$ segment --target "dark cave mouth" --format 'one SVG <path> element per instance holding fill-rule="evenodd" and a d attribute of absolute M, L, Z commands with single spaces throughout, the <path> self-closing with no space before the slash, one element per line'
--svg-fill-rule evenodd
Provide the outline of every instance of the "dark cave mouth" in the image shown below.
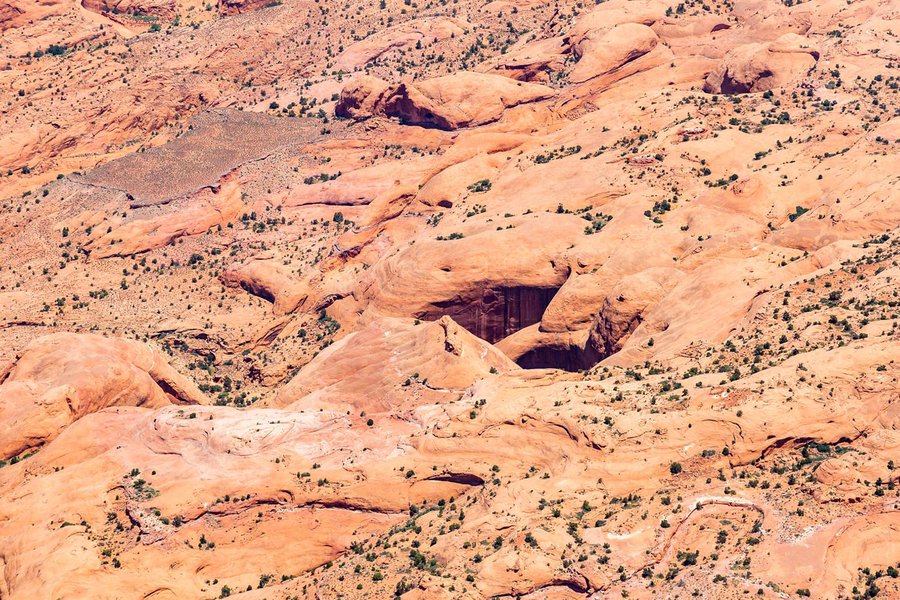
<path fill-rule="evenodd" d="M 559 290 L 561 286 L 501 286 L 497 287 L 486 287 L 474 298 L 457 298 L 433 304 L 434 308 L 415 316 L 430 320 L 448 316 L 471 333 L 493 344 L 525 328 L 540 322 L 547 308 Z M 588 369 L 603 358 L 594 348 L 564 345 L 550 345 L 533 348 L 515 360 L 524 369 L 538 369 L 551 368 L 574 372 Z"/>
<path fill-rule="evenodd" d="M 476 298 L 460 298 L 434 303 L 434 308 L 415 315 L 419 318 L 431 320 L 445 316 L 449 316 L 461 326 L 475 335 L 493 344 L 526 327 L 540 322 L 546 309 L 560 288 L 559 286 L 545 287 L 521 286 L 500 287 L 485 287 Z"/>
<path fill-rule="evenodd" d="M 558 369 L 571 372 L 580 372 L 591 368 L 603 358 L 600 353 L 590 347 L 585 347 L 562 345 L 539 346 L 526 352 L 517 358 L 515 362 L 524 369 Z"/>

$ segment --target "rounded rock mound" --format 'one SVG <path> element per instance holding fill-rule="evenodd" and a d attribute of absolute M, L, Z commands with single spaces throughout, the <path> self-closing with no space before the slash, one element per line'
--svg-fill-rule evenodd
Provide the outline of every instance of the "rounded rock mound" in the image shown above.
<path fill-rule="evenodd" d="M 348 84 L 342 92 L 335 110 L 337 116 L 359 120 L 379 116 L 399 119 L 401 123 L 445 130 L 454 130 L 498 121 L 506 110 L 521 105 L 548 99 L 555 95 L 555 91 L 547 86 L 517 81 L 496 74 L 467 72 L 457 73 L 413 83 L 390 84 L 374 77 L 361 77 Z"/>

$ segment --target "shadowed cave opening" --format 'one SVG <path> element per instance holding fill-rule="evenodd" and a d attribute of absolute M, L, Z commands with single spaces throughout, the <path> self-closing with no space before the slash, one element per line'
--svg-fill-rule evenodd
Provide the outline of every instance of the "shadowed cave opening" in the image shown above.
<path fill-rule="evenodd" d="M 575 372 L 591 368 L 604 357 L 591 347 L 583 348 L 576 346 L 543 346 L 532 349 L 520 356 L 515 362 L 524 369 L 531 369 L 552 368 Z"/>
<path fill-rule="evenodd" d="M 437 310 L 429 311 L 417 316 L 427 319 L 435 319 L 446 315 L 473 334 L 493 344 L 524 328 L 539 322 L 559 287 L 543 287 L 513 286 L 513 287 L 484 288 L 479 298 L 471 299 L 458 298 L 433 304 Z"/>
<path fill-rule="evenodd" d="M 434 319 L 447 315 L 471 333 L 493 344 L 524 328 L 540 322 L 545 311 L 560 287 L 511 286 L 486 288 L 475 299 L 459 298 L 433 304 L 435 309 L 417 316 L 426 319 Z M 528 351 L 515 361 L 525 369 L 555 368 L 570 371 L 578 371 L 589 368 L 602 358 L 595 349 L 573 346 L 544 346 Z"/>

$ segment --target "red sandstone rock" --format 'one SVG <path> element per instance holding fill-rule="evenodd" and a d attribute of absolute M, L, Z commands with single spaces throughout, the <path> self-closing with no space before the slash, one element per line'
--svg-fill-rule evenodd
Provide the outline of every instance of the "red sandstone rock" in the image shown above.
<path fill-rule="evenodd" d="M 113 406 L 136 406 L 159 407 L 173 403 L 193 404 L 206 402 L 205 398 L 193 382 L 174 370 L 160 353 L 141 343 L 89 334 L 70 334 L 60 333 L 38 339 L 25 350 L 22 356 L 0 379 L 0 427 L 3 431 L 0 455 L 7 458 L 41 446 L 52 440 L 68 425 L 86 415 Z"/>

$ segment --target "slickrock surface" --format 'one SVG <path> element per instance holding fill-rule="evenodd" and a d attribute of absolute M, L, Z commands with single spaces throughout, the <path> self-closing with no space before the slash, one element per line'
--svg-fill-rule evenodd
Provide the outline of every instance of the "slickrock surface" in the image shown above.
<path fill-rule="evenodd" d="M 551 98 L 554 94 L 554 89 L 541 85 L 514 81 L 500 75 L 468 72 L 461 72 L 451 75 L 430 79 L 414 84 L 401 83 L 391 87 L 379 79 L 367 78 L 350 88 L 345 88 L 335 108 L 335 115 L 342 117 L 363 118 L 378 115 L 397 119 L 404 124 L 450 130 L 490 123 L 500 119 L 506 110 L 517 106 Z"/>
<path fill-rule="evenodd" d="M 876 0 L 670 2 L 664 0 L 436 2 L 410 0 L 44 1 L 0 1 L 0 599 L 453 599 L 900 598 L 900 17 L 895 3 Z"/>

